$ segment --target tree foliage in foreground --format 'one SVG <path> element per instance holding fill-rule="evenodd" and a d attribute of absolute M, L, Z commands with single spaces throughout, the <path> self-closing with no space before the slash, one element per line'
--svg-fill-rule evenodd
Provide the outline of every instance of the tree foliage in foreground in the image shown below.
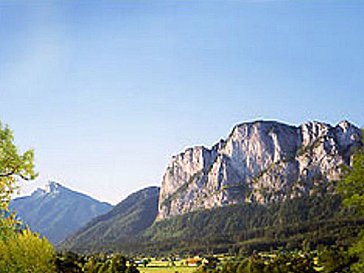
<path fill-rule="evenodd" d="M 52 245 L 44 238 L 42 239 L 36 234 L 34 234 L 27 229 L 21 230 L 20 224 L 15 218 L 14 214 L 10 213 L 8 207 L 10 201 L 17 188 L 17 182 L 20 180 L 30 180 L 35 178 L 36 174 L 34 170 L 34 154 L 31 149 L 21 154 L 14 143 L 14 139 L 12 131 L 6 125 L 4 128 L 0 122 L 0 272 L 13 273 L 50 273 L 54 272 L 54 265 L 53 260 L 54 254 Z"/>
<path fill-rule="evenodd" d="M 8 206 L 11 198 L 17 188 L 17 183 L 19 179 L 27 180 L 31 180 L 35 178 L 36 174 L 34 170 L 34 154 L 33 150 L 28 150 L 21 154 L 14 143 L 14 138 L 12 132 L 7 125 L 3 127 L 2 123 L 0 121 L 0 239 L 4 239 L 12 233 L 17 224 L 17 223 L 13 214 L 9 213 Z"/>
<path fill-rule="evenodd" d="M 350 169 L 346 170 L 346 174 L 339 186 L 339 191 L 343 197 L 343 201 L 344 205 L 354 208 L 358 216 L 364 216 L 364 147 L 362 147 L 354 154 L 352 167 Z M 352 266 L 352 271 L 355 272 L 360 273 L 364 272 L 364 230 L 362 230 L 358 237 L 357 241 L 349 250 L 350 254 L 356 256 L 359 261 Z M 364 144 L 364 129 L 363 132 L 362 137 L 362 141 Z"/>
<path fill-rule="evenodd" d="M 0 240 L 0 272 L 15 273 L 24 273 L 28 272 L 35 273 L 54 273 L 55 268 L 53 264 L 54 253 L 52 245 L 44 238 L 40 239 L 37 234 L 32 233 L 28 230 L 25 230 L 14 235 L 13 238 L 6 240 Z"/>

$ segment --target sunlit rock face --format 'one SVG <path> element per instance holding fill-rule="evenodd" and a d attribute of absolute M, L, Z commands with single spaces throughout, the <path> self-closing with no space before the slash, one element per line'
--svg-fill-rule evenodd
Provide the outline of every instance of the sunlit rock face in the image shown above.
<path fill-rule="evenodd" d="M 158 219 L 162 219 L 196 210 L 246 202 L 269 203 L 306 195 L 320 194 L 332 190 L 330 181 L 334 181 L 340 178 L 342 165 L 349 165 L 352 148 L 361 145 L 361 130 L 345 120 L 334 126 L 320 122 L 308 122 L 296 127 L 272 121 L 256 121 L 235 126 L 227 139 L 220 141 L 210 149 L 201 146 L 188 149 L 172 158 L 163 177 L 159 201 L 159 208 Z"/>

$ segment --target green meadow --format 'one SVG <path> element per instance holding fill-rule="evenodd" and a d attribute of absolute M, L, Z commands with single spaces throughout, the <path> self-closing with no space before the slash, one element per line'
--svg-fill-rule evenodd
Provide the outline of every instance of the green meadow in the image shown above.
<path fill-rule="evenodd" d="M 147 267 L 138 267 L 138 269 L 140 272 L 141 273 L 191 273 L 195 271 L 196 269 L 196 267 L 181 266 L 153 266 L 149 266 Z"/>

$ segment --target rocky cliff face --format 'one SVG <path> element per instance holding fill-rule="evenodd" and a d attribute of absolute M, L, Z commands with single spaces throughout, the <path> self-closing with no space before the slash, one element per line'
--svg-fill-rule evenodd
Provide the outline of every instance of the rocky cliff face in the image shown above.
<path fill-rule="evenodd" d="M 339 180 L 342 164 L 349 165 L 352 148 L 361 145 L 361 130 L 348 122 L 344 121 L 335 126 L 319 122 L 307 122 L 298 127 L 270 121 L 258 121 L 250 123 L 245 123 L 235 126 L 228 138 L 219 142 L 210 149 L 201 146 L 188 149 L 178 155 L 173 157 L 168 166 L 163 178 L 159 201 L 158 219 L 162 219 L 196 210 L 245 202 L 270 203 L 300 196 L 318 194 L 323 191 L 330 190 L 328 181 Z"/>

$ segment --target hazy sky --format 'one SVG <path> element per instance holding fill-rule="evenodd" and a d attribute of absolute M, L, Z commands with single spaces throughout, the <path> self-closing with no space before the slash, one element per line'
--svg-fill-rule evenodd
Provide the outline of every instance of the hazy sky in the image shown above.
<path fill-rule="evenodd" d="M 116 203 L 130 193 L 148 185 L 159 185 L 170 156 L 198 143 L 210 146 L 222 137 L 226 137 L 234 124 L 255 119 L 273 119 L 297 125 L 307 120 L 318 120 L 336 124 L 345 118 L 362 127 L 364 122 L 364 1 L 229 1 L 225 0 L 197 1 L 18 1 L 0 1 L 0 119 L 14 130 L 17 144 L 23 149 L 33 147 L 40 176 L 37 182 L 29 183 L 22 189 L 25 193 L 51 179 L 105 201 Z"/>

